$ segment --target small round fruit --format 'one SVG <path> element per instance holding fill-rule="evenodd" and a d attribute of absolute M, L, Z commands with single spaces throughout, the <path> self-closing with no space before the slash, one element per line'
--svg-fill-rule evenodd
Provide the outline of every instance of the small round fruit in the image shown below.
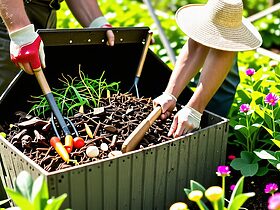
<path fill-rule="evenodd" d="M 73 139 L 74 143 L 73 144 L 74 148 L 78 149 L 82 148 L 85 144 L 85 142 L 83 138 L 80 137 L 76 137 Z"/>
<path fill-rule="evenodd" d="M 96 157 L 99 155 L 99 151 L 97 147 L 95 146 L 89 146 L 86 150 L 86 152 L 87 156 L 91 158 Z"/>
<path fill-rule="evenodd" d="M 108 151 L 109 148 L 107 144 L 106 143 L 102 143 L 100 146 L 100 149 L 103 151 Z"/>

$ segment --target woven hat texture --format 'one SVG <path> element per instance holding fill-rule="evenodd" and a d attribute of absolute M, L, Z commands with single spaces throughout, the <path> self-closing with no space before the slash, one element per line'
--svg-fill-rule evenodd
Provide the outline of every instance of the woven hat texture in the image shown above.
<path fill-rule="evenodd" d="M 192 39 L 206 46 L 217 49 L 228 51 L 246 51 L 255 49 L 262 45 L 262 38 L 257 30 L 247 19 L 242 16 L 243 8 L 243 4 L 242 0 L 208 0 L 207 4 L 190 4 L 182 7 L 177 11 L 175 16 L 177 24 L 186 35 Z"/>

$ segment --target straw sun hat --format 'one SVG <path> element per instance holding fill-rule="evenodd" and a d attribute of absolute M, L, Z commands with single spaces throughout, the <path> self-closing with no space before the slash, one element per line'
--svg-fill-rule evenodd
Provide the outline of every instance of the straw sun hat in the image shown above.
<path fill-rule="evenodd" d="M 200 4 L 192 4 L 181 7 L 176 13 L 175 17 L 178 25 L 185 34 L 192 39 L 206 46 L 217 49 L 228 51 L 243 51 L 256 49 L 258 47 L 262 44 L 262 39 L 259 33 L 249 21 L 242 16 L 243 8 L 242 0 L 208 0 L 207 4 L 204 5 Z"/>

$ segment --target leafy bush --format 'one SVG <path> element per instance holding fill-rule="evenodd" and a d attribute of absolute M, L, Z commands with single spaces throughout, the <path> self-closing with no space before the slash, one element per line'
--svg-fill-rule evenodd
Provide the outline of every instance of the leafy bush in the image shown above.
<path fill-rule="evenodd" d="M 5 189 L 7 193 L 11 198 L 17 207 L 12 207 L 7 209 L 18 209 L 39 210 L 37 209 L 44 210 L 58 210 L 67 196 L 67 194 L 64 194 L 56 198 L 50 198 L 46 181 L 43 175 L 39 176 L 34 182 L 29 172 L 25 171 L 21 171 L 16 178 L 14 185 L 15 187 L 14 189 L 6 188 Z"/>

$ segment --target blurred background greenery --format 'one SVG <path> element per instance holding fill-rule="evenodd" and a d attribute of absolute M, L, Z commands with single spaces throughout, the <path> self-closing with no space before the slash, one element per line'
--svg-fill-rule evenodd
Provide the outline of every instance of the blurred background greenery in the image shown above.
<path fill-rule="evenodd" d="M 160 39 L 158 28 L 151 16 L 147 7 L 141 0 L 98 0 L 99 4 L 102 11 L 111 24 L 115 27 L 127 27 L 131 26 L 135 27 L 146 26 L 150 27 L 154 34 L 155 44 L 151 46 L 151 49 L 166 63 L 170 66 L 173 66 Z M 150 0 L 153 7 L 171 47 L 173 50 L 175 55 L 177 56 L 180 50 L 188 38 L 183 33 L 177 26 L 174 17 L 176 10 L 181 6 L 192 3 L 199 4 L 208 2 L 206 0 Z M 279 40 L 280 32 L 280 12 L 278 11 L 254 22 L 254 24 L 260 32 L 264 40 L 263 45 L 264 48 L 271 49 L 278 52 L 280 48 L 280 38 Z M 274 4 L 279 3 L 280 0 L 244 0 L 244 16 L 247 17 L 268 8 Z M 80 28 L 80 26 L 66 6 L 64 1 L 61 8 L 58 12 L 58 28 Z"/>

